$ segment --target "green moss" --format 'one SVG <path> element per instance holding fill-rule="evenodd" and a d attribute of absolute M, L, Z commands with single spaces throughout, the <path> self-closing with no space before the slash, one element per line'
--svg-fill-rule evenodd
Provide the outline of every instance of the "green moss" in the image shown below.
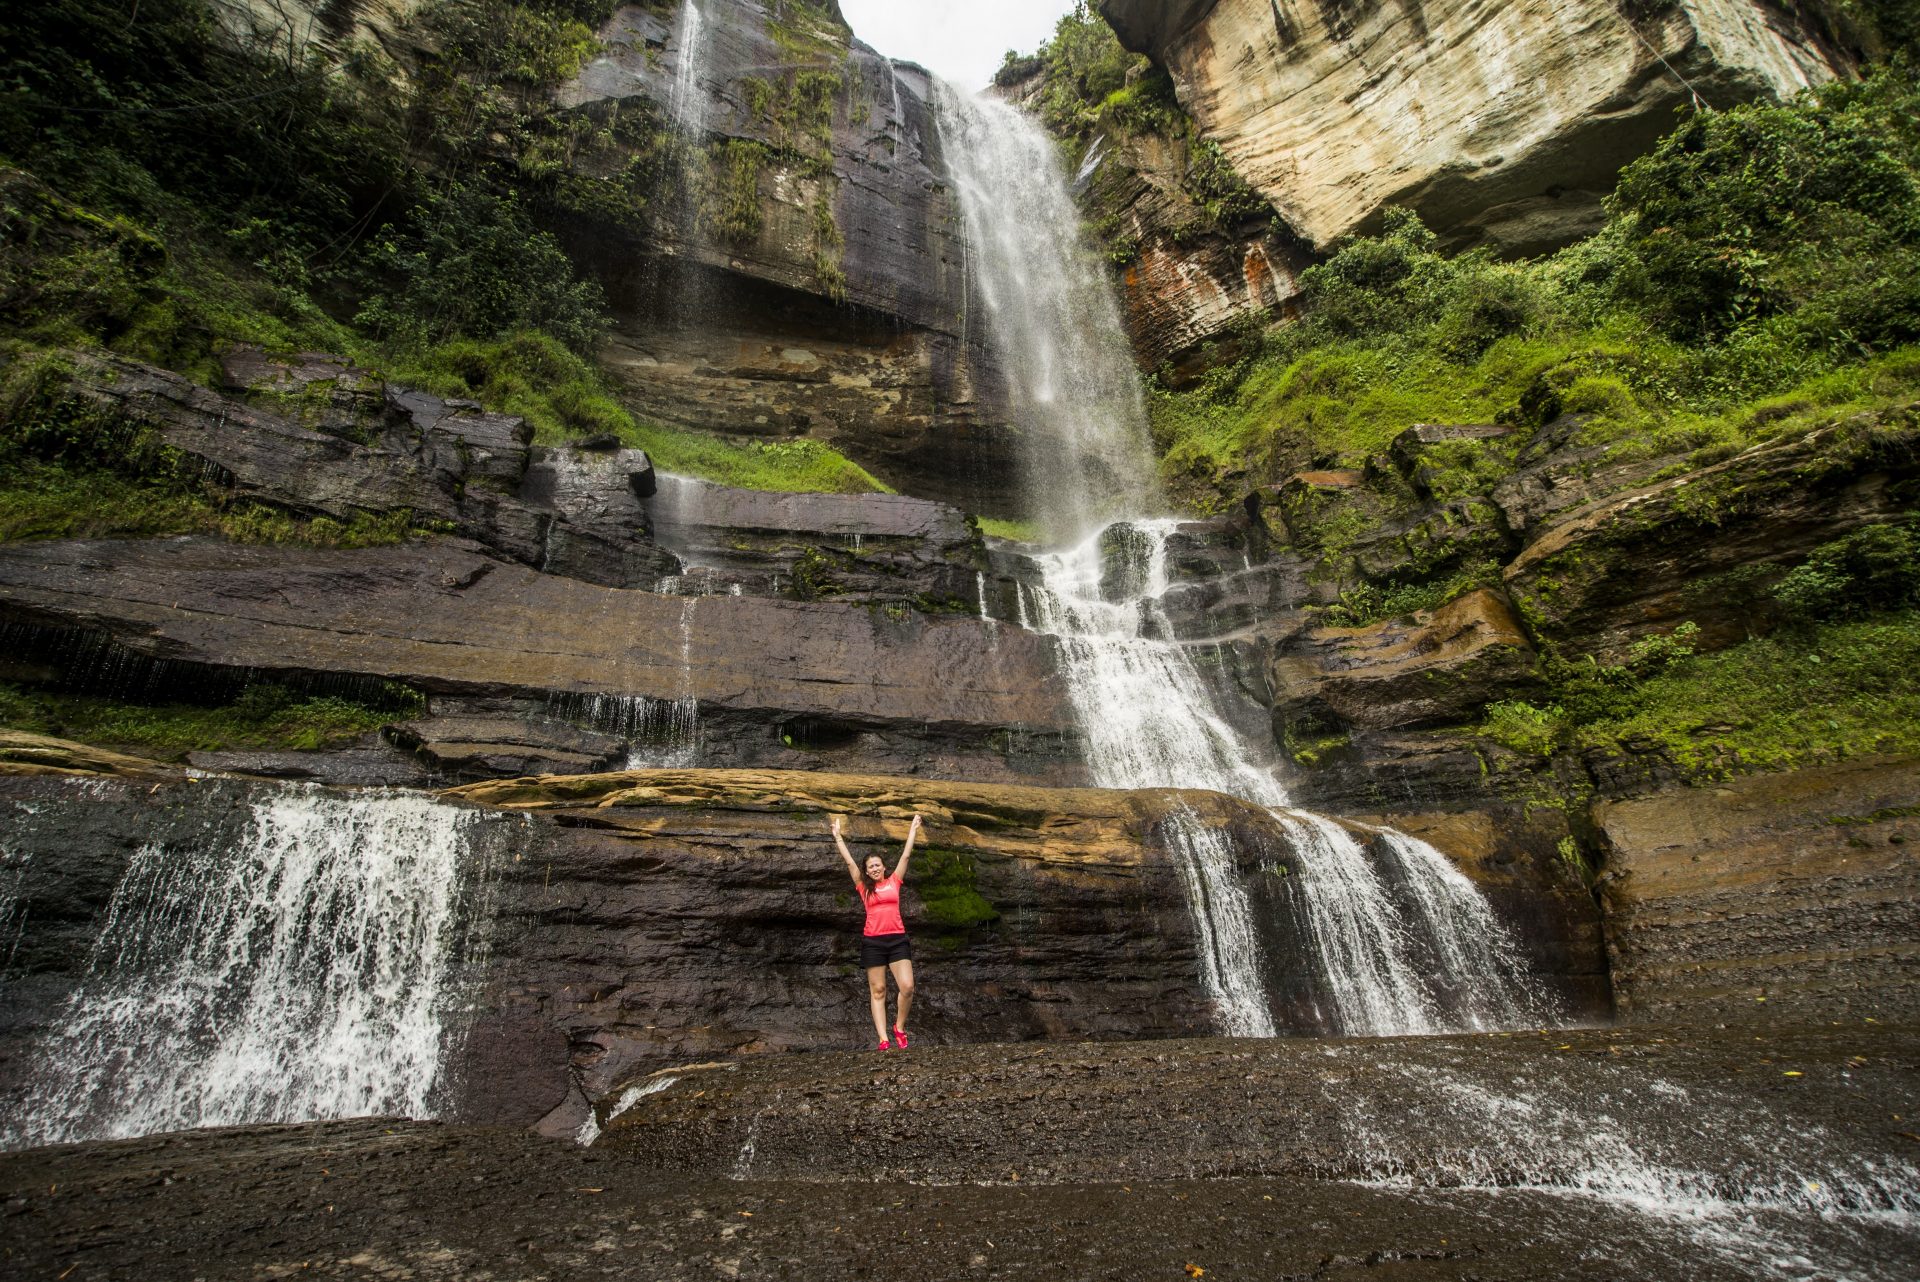
<path fill-rule="evenodd" d="M 999 910 L 977 892 L 977 862 L 969 852 L 929 846 L 916 854 L 912 881 L 921 899 L 925 916 L 930 923 L 951 932 L 974 932 L 990 926 L 1000 918 Z"/>
<path fill-rule="evenodd" d="M 1685 778 L 1701 783 L 1742 773 L 1800 768 L 1876 753 L 1920 754 L 1920 624 L 1920 613 L 1904 612 L 1866 621 L 1834 624 L 1757 639 L 1712 655 L 1680 655 L 1643 679 L 1601 681 L 1584 690 L 1562 676 L 1559 700 L 1541 706 L 1515 702 L 1493 705 L 1480 733 L 1529 756 L 1545 756 L 1559 751 L 1655 754 L 1671 762 Z"/>
<path fill-rule="evenodd" d="M 982 534 L 991 537 L 1016 542 L 1032 543 L 1039 539 L 1041 531 L 1038 521 L 985 517 L 979 517 L 976 522 Z"/>
<path fill-rule="evenodd" d="M 423 713 L 425 700 L 405 687 L 395 686 L 380 706 L 332 697 L 308 697 L 272 684 L 253 687 L 234 703 L 215 707 L 176 704 L 142 705 L 111 699 L 46 693 L 0 683 L 0 726 L 96 744 L 132 749 L 148 755 L 179 756 L 191 751 L 252 750 L 317 750 L 344 745 L 391 722 Z"/>
<path fill-rule="evenodd" d="M 27 462 L 0 466 L 0 541 L 93 538 L 151 538 L 185 534 L 208 534 L 240 543 L 352 548 L 393 545 L 435 528 L 416 521 L 409 510 L 376 515 L 357 513 L 344 522 L 327 517 L 301 518 L 250 501 L 226 502 L 163 482 L 124 477 L 112 473 Z"/>

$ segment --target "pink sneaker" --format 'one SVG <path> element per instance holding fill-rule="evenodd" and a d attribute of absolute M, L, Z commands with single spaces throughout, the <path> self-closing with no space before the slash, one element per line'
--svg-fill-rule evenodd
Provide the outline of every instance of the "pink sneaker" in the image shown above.
<path fill-rule="evenodd" d="M 899 1050 L 907 1050 L 909 1045 L 908 1035 L 904 1029 L 896 1028 L 893 1033 L 892 1048 Z"/>
<path fill-rule="evenodd" d="M 877 1050 L 881 1052 L 886 1052 L 893 1049 L 892 1044 L 884 1040 L 878 1043 Z"/>

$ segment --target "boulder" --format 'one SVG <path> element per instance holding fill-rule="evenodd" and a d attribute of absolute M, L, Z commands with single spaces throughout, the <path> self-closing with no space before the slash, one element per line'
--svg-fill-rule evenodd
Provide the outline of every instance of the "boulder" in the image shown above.
<path fill-rule="evenodd" d="M 1634 1021 L 1825 1020 L 1843 1017 L 1912 1020 L 1920 1010 L 1920 761 L 1881 758 L 1789 773 L 1741 778 L 1715 787 L 1687 788 L 1599 805 L 1593 816 L 1609 850 L 1602 884 L 1613 973 L 1621 1014 Z"/>
<path fill-rule="evenodd" d="M 1360 628 L 1318 628 L 1304 635 L 1273 658 L 1269 675 L 1275 692 L 1275 727 L 1284 738 L 1295 723 L 1386 730 L 1456 724 L 1472 719 L 1490 702 L 1520 697 L 1538 687 L 1537 655 L 1510 605 L 1499 591 L 1480 590 L 1407 620 L 1390 620 Z"/>
<path fill-rule="evenodd" d="M 1125 42 L 1167 68 L 1197 125 L 1302 237 L 1320 247 L 1377 225 L 1384 209 L 1409 206 L 1456 244 L 1485 242 L 1515 256 L 1543 253 L 1595 229 L 1619 169 L 1671 129 L 1674 110 L 1695 100 L 1718 109 L 1758 97 L 1785 97 L 1849 71 L 1848 58 L 1824 43 L 1813 20 L 1760 0 L 1687 0 L 1626 8 L 1605 0 L 1525 0 L 1493 5 L 1462 0 L 1392 0 L 1363 4 L 1306 4 L 1296 0 L 1188 0 L 1168 6 L 1149 0 L 1108 0 L 1101 6 Z"/>

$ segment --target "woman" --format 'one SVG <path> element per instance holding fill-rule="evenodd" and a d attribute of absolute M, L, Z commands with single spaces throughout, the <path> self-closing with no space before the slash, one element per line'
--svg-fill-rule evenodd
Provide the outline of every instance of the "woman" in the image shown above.
<path fill-rule="evenodd" d="M 866 917 L 860 958 L 868 979 L 871 1014 L 879 1041 L 877 1050 L 908 1049 L 906 1025 L 914 989 L 912 950 L 900 912 L 900 893 L 912 852 L 922 826 L 922 815 L 914 814 L 900 859 L 890 877 L 880 856 L 870 856 L 865 863 L 866 877 L 872 881 L 871 889 L 862 879 L 861 872 L 842 836 L 842 819 L 836 815 L 831 820 L 832 836 L 865 907 Z M 889 1042 L 886 1018 L 886 974 L 892 971 L 898 992 L 898 1011 Z"/>

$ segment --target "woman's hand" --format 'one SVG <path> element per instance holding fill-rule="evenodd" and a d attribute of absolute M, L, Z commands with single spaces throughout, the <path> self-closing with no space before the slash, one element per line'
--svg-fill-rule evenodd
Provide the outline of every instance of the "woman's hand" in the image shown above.
<path fill-rule="evenodd" d="M 842 835 L 842 817 L 836 814 L 830 817 L 831 829 L 832 833 L 836 838 Z"/>
<path fill-rule="evenodd" d="M 923 820 L 921 814 L 915 812 L 910 825 L 910 836 L 919 834 L 923 826 Z"/>

